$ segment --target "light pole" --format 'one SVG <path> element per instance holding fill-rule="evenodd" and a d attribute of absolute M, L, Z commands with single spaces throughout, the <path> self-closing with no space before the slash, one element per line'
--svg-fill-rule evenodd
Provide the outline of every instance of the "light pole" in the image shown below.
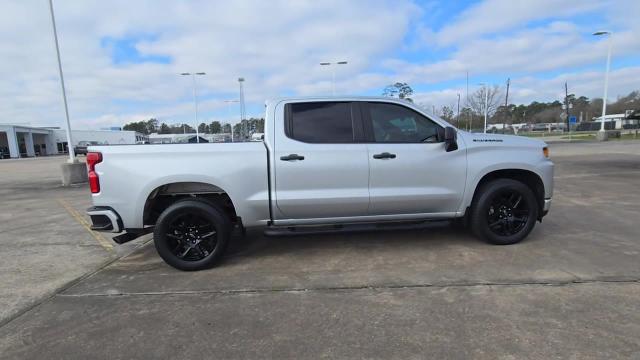
<path fill-rule="evenodd" d="M 64 79 L 58 42 L 56 25 L 52 0 L 49 0 L 50 13 L 52 22 L 53 32 L 58 64 L 59 74 L 61 82 L 61 87 L 64 105 L 66 120 L 66 133 L 68 148 L 69 159 L 69 163 L 74 163 L 76 162 L 72 140 L 72 138 L 67 100 L 65 88 Z"/>
<path fill-rule="evenodd" d="M 206 73 L 204 72 L 197 72 L 193 73 L 185 72 L 180 74 L 180 75 L 185 76 L 191 76 L 192 78 L 193 90 L 193 94 L 195 110 L 195 120 L 196 138 L 196 142 L 199 143 L 199 131 L 198 126 L 199 128 L 198 119 L 198 109 L 197 96 L 196 83 L 195 76 L 197 75 L 201 76 L 202 75 L 206 75 Z"/>
<path fill-rule="evenodd" d="M 485 101 L 484 106 L 484 131 L 482 132 L 486 133 L 487 129 L 488 106 L 488 87 L 486 83 L 480 83 L 477 85 L 482 85 L 484 88 Z"/>
<path fill-rule="evenodd" d="M 230 108 L 230 104 L 233 103 L 238 103 L 239 101 L 240 100 L 231 99 L 229 100 L 224 100 L 224 101 L 227 105 L 227 113 L 230 114 L 229 110 Z M 231 142 L 234 142 L 234 129 L 233 131 L 234 126 L 231 124 L 230 123 L 231 131 Z"/>
<path fill-rule="evenodd" d="M 598 31 L 593 33 L 594 36 L 600 36 L 604 35 L 608 36 L 608 48 L 605 75 L 604 91 L 602 112 L 601 123 L 601 127 L 598 138 L 599 140 L 603 141 L 607 139 L 605 128 L 606 105 L 607 101 L 608 83 L 609 74 L 612 49 L 612 42 L 611 38 L 612 34 L 611 31 Z"/>
<path fill-rule="evenodd" d="M 456 125 L 459 129 L 460 113 L 460 95 L 458 92 L 457 97 L 457 118 Z"/>
<path fill-rule="evenodd" d="M 338 61 L 338 62 L 331 63 L 333 62 L 321 62 L 320 65 L 323 66 L 329 66 L 331 67 L 332 73 L 332 95 L 335 95 L 335 66 L 330 66 L 332 65 L 345 65 L 349 63 L 346 61 Z"/>
<path fill-rule="evenodd" d="M 241 133 L 242 131 L 241 137 L 245 138 L 245 123 L 243 123 L 243 119 L 244 121 L 246 117 L 244 94 L 243 84 L 245 80 L 242 76 L 238 78 L 239 86 L 239 91 L 240 113 L 240 117 Z"/>

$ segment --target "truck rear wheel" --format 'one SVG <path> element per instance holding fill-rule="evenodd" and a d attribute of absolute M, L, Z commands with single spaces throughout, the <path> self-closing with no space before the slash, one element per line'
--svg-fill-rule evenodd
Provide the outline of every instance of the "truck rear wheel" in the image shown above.
<path fill-rule="evenodd" d="M 517 243 L 524 239 L 532 230 L 538 217 L 538 206 L 534 195 L 531 189 L 523 183 L 510 179 L 497 179 L 487 183 L 480 188 L 471 210 L 471 229 L 476 236 L 492 244 L 505 245 Z"/>
<path fill-rule="evenodd" d="M 232 228 L 230 221 L 223 211 L 213 204 L 204 200 L 194 199 L 184 199 L 176 202 L 163 211 L 157 221 L 154 231 L 154 243 L 158 253 L 166 263 L 180 270 L 191 271 L 204 269 L 212 267 L 222 258 L 229 240 Z"/>

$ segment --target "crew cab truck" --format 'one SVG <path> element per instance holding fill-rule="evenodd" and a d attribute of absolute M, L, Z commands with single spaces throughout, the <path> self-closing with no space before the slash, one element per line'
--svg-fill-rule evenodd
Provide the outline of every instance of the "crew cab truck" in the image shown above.
<path fill-rule="evenodd" d="M 549 210 L 553 191 L 553 166 L 545 143 L 534 139 L 504 135 L 470 133 L 456 129 L 445 121 L 404 100 L 372 97 L 279 98 L 266 103 L 264 140 L 259 142 L 146 145 L 90 146 L 87 160 L 93 205 L 88 211 L 94 230 L 123 233 L 113 238 L 119 244 L 152 231 L 157 252 L 171 266 L 184 270 L 197 270 L 213 266 L 220 260 L 234 230 L 259 227 L 271 232 L 329 226 L 334 227 L 365 223 L 426 221 L 449 219 L 469 227 L 476 236 L 493 244 L 514 244 L 525 238 Z"/>

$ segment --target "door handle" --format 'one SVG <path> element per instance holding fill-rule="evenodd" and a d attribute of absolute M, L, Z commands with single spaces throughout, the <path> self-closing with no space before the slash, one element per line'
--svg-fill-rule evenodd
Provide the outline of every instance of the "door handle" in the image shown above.
<path fill-rule="evenodd" d="M 304 160 L 304 156 L 301 156 L 297 154 L 288 154 L 290 155 L 280 157 L 280 160 L 286 161 L 303 160 Z"/>
<path fill-rule="evenodd" d="M 387 152 L 385 152 L 378 154 L 374 154 L 373 157 L 375 159 L 392 159 L 396 158 L 396 154 L 392 154 Z"/>

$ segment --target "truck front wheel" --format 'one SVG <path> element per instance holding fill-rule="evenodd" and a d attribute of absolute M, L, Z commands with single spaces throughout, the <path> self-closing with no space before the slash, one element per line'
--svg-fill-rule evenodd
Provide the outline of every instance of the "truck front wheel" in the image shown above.
<path fill-rule="evenodd" d="M 158 253 L 165 262 L 177 269 L 191 271 L 204 269 L 214 266 L 222 257 L 229 240 L 232 227 L 230 221 L 223 211 L 213 204 L 204 200 L 194 199 L 184 199 L 176 202 L 163 211 L 156 223 L 154 231 L 154 243 Z"/>
<path fill-rule="evenodd" d="M 538 206 L 532 190 L 526 185 L 518 181 L 510 179 L 497 179 L 484 184 L 479 190 L 471 209 L 471 229 L 476 236 L 492 244 L 505 245 L 517 243 L 524 239 L 532 230 L 538 217 Z"/>

